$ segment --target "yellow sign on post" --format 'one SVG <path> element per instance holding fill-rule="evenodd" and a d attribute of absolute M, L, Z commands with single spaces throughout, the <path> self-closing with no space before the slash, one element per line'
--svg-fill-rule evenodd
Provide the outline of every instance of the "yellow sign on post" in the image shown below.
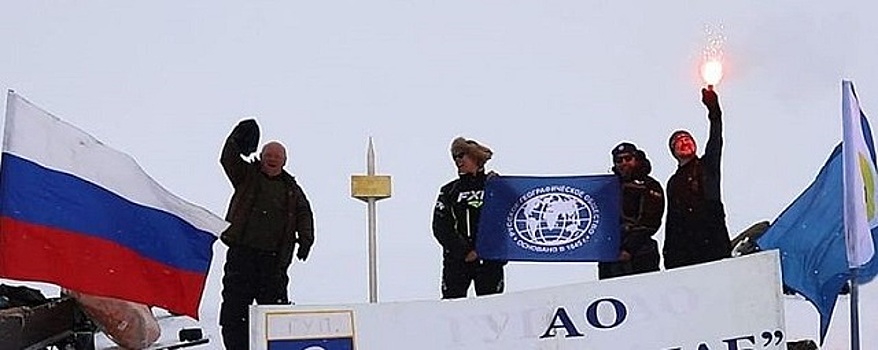
<path fill-rule="evenodd" d="M 391 177 L 388 175 L 351 175 L 351 196 L 360 200 L 367 201 L 371 198 L 378 199 L 382 199 L 391 197 Z"/>

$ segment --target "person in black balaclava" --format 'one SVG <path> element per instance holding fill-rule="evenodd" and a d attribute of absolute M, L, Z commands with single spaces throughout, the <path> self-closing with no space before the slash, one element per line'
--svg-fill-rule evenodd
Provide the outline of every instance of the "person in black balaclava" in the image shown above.
<path fill-rule="evenodd" d="M 621 241 L 618 262 L 599 262 L 599 278 L 603 279 L 647 272 L 658 271 L 660 258 L 657 243 L 652 237 L 659 229 L 664 211 L 664 194 L 660 183 L 650 176 L 651 164 L 643 151 L 638 149 L 634 144 L 623 142 L 616 146 L 611 152 L 614 164 L 612 171 L 619 178 L 622 189 Z"/>
<path fill-rule="evenodd" d="M 443 250 L 442 291 L 442 299 L 466 298 L 470 284 L 475 283 L 475 292 L 478 296 L 501 293 L 504 289 L 504 261 L 490 261 L 481 259 L 475 249 L 476 236 L 478 232 L 478 224 L 484 197 L 484 189 L 487 176 L 484 167 L 493 154 L 491 150 L 475 141 L 458 137 L 452 141 L 451 152 L 459 177 L 441 188 L 433 211 L 432 232 Z"/>

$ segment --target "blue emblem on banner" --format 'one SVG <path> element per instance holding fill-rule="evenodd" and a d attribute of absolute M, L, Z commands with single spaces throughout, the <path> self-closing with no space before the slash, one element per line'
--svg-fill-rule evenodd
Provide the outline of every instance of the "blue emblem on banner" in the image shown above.
<path fill-rule="evenodd" d="M 615 175 L 599 175 L 595 176 L 556 177 L 531 177 L 499 176 L 493 177 L 486 183 L 485 202 L 481 215 L 477 240 L 477 252 L 481 258 L 492 260 L 547 261 L 613 261 L 618 258 L 619 236 L 620 187 Z"/>
<path fill-rule="evenodd" d="M 521 197 L 509 212 L 507 227 L 516 234 L 510 237 L 514 240 L 524 240 L 518 244 L 534 251 L 557 250 L 553 247 L 574 249 L 585 244 L 594 233 L 600 222 L 600 208 L 591 196 L 578 189 L 567 186 L 546 186 L 548 187 L 533 190 Z"/>

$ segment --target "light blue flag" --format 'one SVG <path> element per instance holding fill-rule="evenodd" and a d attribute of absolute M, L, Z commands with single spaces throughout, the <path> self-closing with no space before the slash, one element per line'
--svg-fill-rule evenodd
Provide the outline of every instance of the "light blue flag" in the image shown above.
<path fill-rule="evenodd" d="M 771 226 L 756 242 L 763 250 L 776 249 L 781 250 L 781 261 L 784 284 L 802 295 L 814 304 L 820 315 L 821 323 L 821 342 L 828 330 L 838 293 L 851 275 L 847 253 L 844 225 L 844 206 L 842 146 L 838 145 L 832 153 L 812 184 L 784 210 Z M 860 111 L 859 118 L 865 143 L 869 153 L 867 161 L 875 164 L 874 144 L 868 122 L 864 114 Z M 859 267 L 858 283 L 867 283 L 878 273 L 878 259 L 872 259 Z M 878 236 L 878 228 L 872 226 L 870 230 L 873 246 Z"/>
<path fill-rule="evenodd" d="M 843 148 L 844 188 L 845 199 L 844 206 L 845 229 L 847 242 L 847 255 L 850 268 L 857 268 L 869 262 L 873 257 L 875 252 L 873 239 L 870 232 L 872 228 L 878 227 L 878 219 L 876 182 L 878 175 L 875 164 L 874 148 L 870 144 L 871 134 L 867 132 L 869 128 L 868 122 L 860 107 L 852 81 L 842 81 Z"/>

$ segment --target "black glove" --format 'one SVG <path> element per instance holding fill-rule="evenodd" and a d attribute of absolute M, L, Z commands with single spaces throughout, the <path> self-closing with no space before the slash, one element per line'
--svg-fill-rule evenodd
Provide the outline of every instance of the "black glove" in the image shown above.
<path fill-rule="evenodd" d="M 305 261 L 309 255 L 310 247 L 306 248 L 304 246 L 300 245 L 298 246 L 296 257 L 301 261 Z"/>
<path fill-rule="evenodd" d="M 702 102 L 707 108 L 710 113 L 717 113 L 721 111 L 719 106 L 718 97 L 715 91 L 711 89 L 701 89 L 702 98 Z"/>
<path fill-rule="evenodd" d="M 254 119 L 247 119 L 242 121 L 236 126 L 231 135 L 232 139 L 239 148 L 242 155 L 247 156 L 255 152 L 258 146 L 260 135 L 259 127 Z"/>

